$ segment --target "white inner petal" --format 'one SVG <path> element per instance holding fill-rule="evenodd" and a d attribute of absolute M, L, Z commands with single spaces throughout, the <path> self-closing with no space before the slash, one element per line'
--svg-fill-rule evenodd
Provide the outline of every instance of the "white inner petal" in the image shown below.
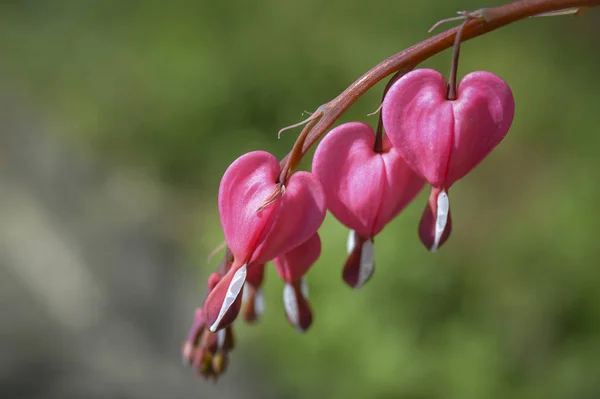
<path fill-rule="evenodd" d="M 261 290 L 256 290 L 254 306 L 254 310 L 257 316 L 261 316 L 264 312 L 265 308 L 265 304 L 264 297 Z"/>
<path fill-rule="evenodd" d="M 308 285 L 305 279 L 303 277 L 301 280 L 300 289 L 301 293 L 305 299 L 308 299 L 309 292 L 308 287 Z"/>
<path fill-rule="evenodd" d="M 226 336 L 226 329 L 222 329 L 217 332 L 217 339 L 218 347 L 219 351 L 223 348 Z"/>
<path fill-rule="evenodd" d="M 355 247 L 356 243 L 355 235 L 355 231 L 354 230 L 350 230 L 347 241 L 347 253 L 350 254 L 352 253 Z"/>
<path fill-rule="evenodd" d="M 367 281 L 373 272 L 374 268 L 374 250 L 373 241 L 370 239 L 363 243 L 361 254 L 360 262 L 358 279 L 357 283 L 354 288 L 356 289 L 361 288 L 363 284 Z"/>
<path fill-rule="evenodd" d="M 226 313 L 233 304 L 237 298 L 245 283 L 247 270 L 246 265 L 243 265 L 234 275 L 229 285 L 227 292 L 216 320 L 210 328 L 210 332 L 216 332 L 219 325 Z"/>
<path fill-rule="evenodd" d="M 435 226 L 435 231 L 434 242 L 430 252 L 435 252 L 438 248 L 442 235 L 446 227 L 448 217 L 449 207 L 449 199 L 447 194 L 445 191 L 441 191 L 437 198 L 437 216 Z"/>
<path fill-rule="evenodd" d="M 283 292 L 283 297 L 284 307 L 287 315 L 291 323 L 298 328 L 299 324 L 299 310 L 297 301 L 295 293 L 293 287 L 289 284 L 285 284 Z"/>

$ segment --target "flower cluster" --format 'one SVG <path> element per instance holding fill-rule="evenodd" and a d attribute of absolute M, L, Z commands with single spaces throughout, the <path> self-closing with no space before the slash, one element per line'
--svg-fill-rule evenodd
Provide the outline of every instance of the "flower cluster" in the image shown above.
<path fill-rule="evenodd" d="M 273 262 L 279 275 L 285 283 L 283 291 L 284 309 L 290 324 L 303 333 L 309 328 L 313 319 L 304 276 L 321 254 L 321 240 L 317 232 L 323 221 L 327 210 L 349 229 L 348 257 L 342 271 L 343 280 L 352 288 L 360 288 L 372 277 L 375 263 L 374 238 L 413 200 L 426 184 L 431 185 L 431 192 L 418 228 L 419 238 L 429 251 L 434 252 L 449 238 L 452 224 L 448 191 L 451 186 L 479 164 L 505 137 L 513 120 L 514 100 L 508 85 L 498 77 L 488 72 L 473 72 L 464 77 L 456 89 L 456 98 L 449 98 L 447 81 L 439 72 L 428 69 L 418 69 L 404 75 L 390 85 L 384 97 L 377 132 L 362 122 L 345 123 L 331 130 L 320 143 L 313 158 L 312 173 L 302 171 L 286 174 L 275 156 L 263 151 L 255 151 L 241 156 L 227 169 L 220 184 L 218 203 L 227 249 L 225 257 L 218 271 L 209 277 L 209 293 L 202 308 L 197 311 L 192 329 L 183 347 L 183 355 L 203 376 L 216 377 L 225 370 L 228 353 L 234 347 L 231 325 L 241 311 L 245 320 L 255 322 L 265 307 L 260 290 L 267 262 Z"/>

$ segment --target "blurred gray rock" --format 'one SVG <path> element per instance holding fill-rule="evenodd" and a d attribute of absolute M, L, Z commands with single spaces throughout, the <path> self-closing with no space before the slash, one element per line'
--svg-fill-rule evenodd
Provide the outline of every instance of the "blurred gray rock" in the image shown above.
<path fill-rule="evenodd" d="M 2 312 L 0 348 L 0 398 L 164 398 L 217 397 L 221 398 L 264 397 L 243 368 L 241 354 L 236 352 L 234 366 L 218 385 L 203 381 L 181 365 L 179 350 L 194 311 L 204 293 L 200 291 L 199 276 L 190 275 L 191 266 L 185 267 L 182 250 L 169 231 L 168 222 L 172 212 L 165 190 L 142 172 L 118 170 L 85 157 L 59 139 L 19 94 L 4 87 L 0 100 L 0 305 Z"/>

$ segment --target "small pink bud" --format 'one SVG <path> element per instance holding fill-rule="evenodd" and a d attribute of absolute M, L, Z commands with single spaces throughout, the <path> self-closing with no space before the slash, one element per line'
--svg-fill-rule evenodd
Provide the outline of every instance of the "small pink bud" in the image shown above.
<path fill-rule="evenodd" d="M 412 169 L 427 180 L 434 188 L 419 227 L 420 238 L 427 248 L 434 251 L 447 239 L 451 229 L 451 221 L 449 210 L 448 190 L 452 184 L 476 167 L 505 137 L 512 123 L 514 115 L 514 100 L 511 90 L 503 80 L 488 72 L 474 72 L 465 76 L 459 84 L 455 100 L 447 100 L 447 83 L 439 72 L 429 69 L 419 69 L 406 74 L 392 85 L 385 97 L 382 108 L 383 123 L 390 141 Z"/>
<path fill-rule="evenodd" d="M 312 313 L 308 300 L 308 288 L 306 282 L 303 277 L 308 271 L 320 256 L 321 250 L 321 241 L 319 236 L 316 232 L 309 240 L 285 254 L 274 259 L 274 263 L 277 271 L 280 276 L 286 283 L 283 294 L 284 307 L 288 320 L 298 331 L 303 332 L 309 328 L 312 322 Z"/>
<path fill-rule="evenodd" d="M 318 179 L 308 172 L 297 172 L 291 175 L 285 186 L 279 184 L 280 166 L 275 156 L 263 151 L 255 151 L 242 156 L 232 163 L 223 176 L 219 190 L 219 211 L 227 245 L 233 256 L 233 263 L 231 268 L 206 299 L 204 309 L 207 322 L 213 332 L 232 322 L 238 313 L 229 309 L 236 301 L 243 288 L 248 270 L 294 248 L 305 241 L 314 234 L 323 222 L 326 210 L 324 193 Z"/>
<path fill-rule="evenodd" d="M 189 331 L 188 336 L 182 347 L 182 358 L 184 363 L 189 364 L 193 363 L 194 352 L 199 343 L 201 336 L 205 329 L 205 321 L 203 312 L 201 307 L 196 310 L 192 326 Z"/>
<path fill-rule="evenodd" d="M 275 264 L 278 273 L 282 280 L 289 283 L 296 281 L 303 277 L 317 260 L 321 253 L 321 241 L 317 232 L 310 239 L 288 252 L 274 259 L 273 263 Z"/>
<path fill-rule="evenodd" d="M 343 272 L 344 281 L 354 288 L 359 288 L 371 277 L 374 265 L 373 237 L 377 234 L 413 200 L 423 187 L 425 181 L 415 174 L 392 145 L 386 135 L 383 137 L 382 152 L 375 152 L 375 133 L 369 125 L 359 122 L 341 124 L 328 133 L 319 145 L 313 158 L 313 173 L 320 179 L 325 191 L 328 208 L 337 219 L 352 230 L 349 240 L 354 239 L 355 235 L 362 238 L 357 246 L 352 245 L 348 250 L 350 255 Z"/>
<path fill-rule="evenodd" d="M 208 292 L 212 291 L 221 280 L 222 279 L 224 274 L 222 274 L 218 272 L 214 272 L 209 276 L 208 283 Z"/>

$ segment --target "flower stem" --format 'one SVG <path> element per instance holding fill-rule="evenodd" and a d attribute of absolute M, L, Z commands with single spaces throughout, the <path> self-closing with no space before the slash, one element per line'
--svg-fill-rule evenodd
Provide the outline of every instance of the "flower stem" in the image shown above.
<path fill-rule="evenodd" d="M 287 163 L 288 158 L 294 158 L 285 169 L 285 177 L 299 163 L 301 158 L 357 99 L 376 84 L 387 76 L 395 72 L 408 72 L 420 63 L 429 58 L 452 46 L 458 32 L 462 30 L 462 42 L 482 35 L 512 23 L 540 14 L 563 10 L 574 7 L 582 8 L 600 6 L 600 0 L 520 0 L 497 7 L 478 10 L 477 17 L 473 18 L 461 25 L 440 33 L 408 48 L 384 60 L 365 73 L 335 98 L 317 109 L 323 114 L 315 124 L 316 118 L 307 125 L 298 138 L 291 152 L 282 160 L 282 164 Z"/>
<path fill-rule="evenodd" d="M 468 19 L 461 24 L 459 29 L 455 37 L 453 48 L 453 53 L 448 86 L 447 99 L 451 101 L 456 100 L 457 96 L 457 80 L 458 62 L 460 53 L 460 49 L 463 31 L 465 26 L 468 21 Z"/>
<path fill-rule="evenodd" d="M 374 147 L 374 152 L 379 153 L 383 153 L 383 132 L 382 109 L 379 110 L 378 123 L 376 133 L 376 137 Z M 384 89 L 382 97 L 382 103 L 387 93 L 393 84 L 399 79 L 411 70 L 403 70 L 398 72 L 389 80 Z"/>

